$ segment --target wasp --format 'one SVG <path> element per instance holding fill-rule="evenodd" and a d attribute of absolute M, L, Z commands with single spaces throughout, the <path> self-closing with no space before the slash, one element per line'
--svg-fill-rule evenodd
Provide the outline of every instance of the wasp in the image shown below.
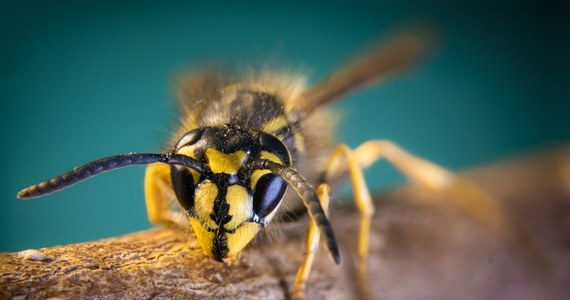
<path fill-rule="evenodd" d="M 265 72 L 241 74 L 213 71 L 182 78 L 177 93 L 181 109 L 180 125 L 166 151 L 162 153 L 126 153 L 93 161 L 61 175 L 23 189 L 18 193 L 17 198 L 37 197 L 57 191 L 103 172 L 134 165 L 148 165 L 145 177 L 145 195 L 149 221 L 154 224 L 191 227 L 205 255 L 219 261 L 235 258 L 278 215 L 303 208 L 310 217 L 305 253 L 294 284 L 293 296 L 302 298 L 320 238 L 334 263 L 341 264 L 341 255 L 326 212 L 331 188 L 347 174 L 353 188 L 355 204 L 361 216 L 358 240 L 358 274 L 365 278 L 369 236 L 374 207 L 362 170 L 382 158 L 386 159 L 411 180 L 431 189 L 441 190 L 457 186 L 457 176 L 442 167 L 415 156 L 386 139 L 369 141 L 354 149 L 342 144 L 334 146 L 329 106 L 357 89 L 373 85 L 407 68 L 426 53 L 431 39 L 422 31 L 409 31 L 383 43 L 314 86 L 306 87 L 302 78 Z M 500 227 L 500 210 L 494 201 L 483 196 L 477 196 L 481 201 L 464 202 L 460 206 L 482 222 L 496 228 Z M 172 201 L 179 203 L 181 210 L 172 209 Z M 466 195 L 465 185 L 461 184 L 461 192 Z"/>

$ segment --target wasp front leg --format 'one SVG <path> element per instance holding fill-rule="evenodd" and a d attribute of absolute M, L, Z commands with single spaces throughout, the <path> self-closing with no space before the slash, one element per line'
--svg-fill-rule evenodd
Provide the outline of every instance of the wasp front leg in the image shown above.
<path fill-rule="evenodd" d="M 304 298 L 306 283 L 308 280 L 313 262 L 315 253 L 318 249 L 320 237 L 320 232 L 314 220 L 310 219 L 309 226 L 307 230 L 307 234 L 305 243 L 305 247 L 303 259 L 301 265 L 298 270 L 295 278 L 292 299 L 302 299 Z M 320 184 L 317 188 L 316 192 L 322 207 L 326 214 L 328 214 L 330 187 L 326 184 Z"/>
<path fill-rule="evenodd" d="M 171 203 L 175 202 L 176 196 L 173 189 L 171 179 L 171 166 L 163 163 L 156 163 L 148 165 L 145 176 L 145 194 L 147 210 L 149 221 L 153 224 L 180 227 L 178 228 L 185 229 L 189 227 L 189 222 L 184 213 L 173 210 Z"/>

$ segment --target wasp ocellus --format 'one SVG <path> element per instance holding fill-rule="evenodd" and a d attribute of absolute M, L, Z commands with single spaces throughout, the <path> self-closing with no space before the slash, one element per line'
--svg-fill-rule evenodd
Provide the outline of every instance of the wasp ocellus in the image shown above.
<path fill-rule="evenodd" d="M 425 53 L 431 39 L 422 31 L 413 31 L 399 36 L 370 51 L 315 86 L 306 87 L 300 77 L 267 73 L 230 74 L 219 70 L 185 77 L 181 80 L 177 92 L 181 109 L 180 125 L 166 151 L 162 153 L 128 153 L 100 159 L 76 168 L 69 172 L 24 189 L 18 193 L 18 198 L 36 197 L 57 191 L 102 172 L 133 165 L 148 164 L 145 179 L 145 195 L 149 219 L 153 224 L 191 226 L 205 255 L 219 261 L 236 257 L 264 227 L 268 226 L 276 216 L 304 206 L 312 221 L 309 226 L 305 254 L 295 282 L 293 295 L 301 298 L 321 233 L 327 251 L 335 263 L 341 263 L 341 256 L 326 213 L 331 185 L 347 174 L 353 187 L 355 203 L 361 215 L 358 243 L 358 272 L 365 279 L 370 223 L 374 208 L 362 171 L 380 158 L 387 159 L 412 180 L 432 189 L 445 189 L 457 180 L 453 174 L 438 166 L 410 154 L 389 141 L 380 140 L 370 141 L 354 149 L 342 144 L 335 147 L 328 107 L 354 90 L 377 83 L 386 77 L 406 68 Z M 484 201 L 468 204 L 465 210 L 491 227 L 500 227 L 500 213 L 493 200 L 483 197 Z M 179 202 L 180 211 L 170 209 L 173 201 Z"/>

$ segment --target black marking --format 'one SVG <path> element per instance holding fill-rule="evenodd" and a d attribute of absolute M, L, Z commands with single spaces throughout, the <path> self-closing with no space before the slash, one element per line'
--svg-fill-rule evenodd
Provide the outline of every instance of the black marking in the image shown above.
<path fill-rule="evenodd" d="M 197 156 L 199 160 L 205 160 L 205 151 L 210 148 L 213 148 L 227 154 L 235 152 L 240 150 L 255 156 L 259 151 L 259 144 L 257 141 L 256 132 L 239 126 L 231 125 L 225 125 L 217 127 L 209 127 L 203 128 L 203 133 L 200 140 L 195 143 Z"/>
<path fill-rule="evenodd" d="M 220 227 L 222 227 L 226 224 L 231 221 L 232 217 L 229 214 L 229 209 L 230 207 L 226 200 L 226 197 L 228 185 L 224 180 L 220 182 L 213 182 L 217 185 L 218 193 L 214 202 L 213 212 L 210 214 L 210 218 Z"/>
<path fill-rule="evenodd" d="M 226 257 L 229 250 L 227 243 L 227 237 L 225 229 L 220 227 L 216 232 L 213 239 L 212 252 L 212 254 L 216 260 L 220 261 L 220 262 L 224 261 L 222 259 Z"/>
<path fill-rule="evenodd" d="M 213 174 L 209 179 L 217 186 L 218 192 L 214 204 L 213 210 L 209 217 L 219 226 L 212 242 L 212 254 L 216 259 L 220 260 L 226 256 L 229 250 L 227 243 L 226 231 L 224 225 L 231 221 L 232 217 L 229 213 L 230 207 L 226 200 L 227 191 L 229 184 L 229 179 L 230 175 L 222 173 Z"/>
<path fill-rule="evenodd" d="M 228 214 L 230 207 L 227 201 L 227 195 L 228 187 L 232 185 L 238 185 L 246 189 L 250 194 L 251 192 L 245 182 L 235 182 L 235 180 L 239 178 L 235 175 L 231 175 L 223 173 L 213 173 L 207 178 L 214 184 L 215 184 L 218 191 L 216 198 L 214 201 L 214 205 L 212 213 L 211 212 L 210 217 L 219 227 L 223 227 L 226 224 L 231 221 L 232 216 Z"/>

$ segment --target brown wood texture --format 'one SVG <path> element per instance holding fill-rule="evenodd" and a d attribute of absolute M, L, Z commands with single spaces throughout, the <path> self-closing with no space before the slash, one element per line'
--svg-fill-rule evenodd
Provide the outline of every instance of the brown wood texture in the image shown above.
<path fill-rule="evenodd" d="M 375 197 L 376 209 L 370 241 L 369 277 L 371 297 L 375 299 L 570 299 L 570 147 L 563 147 L 543 153 L 476 169 L 464 174 L 480 186 L 500 199 L 511 217 L 519 222 L 539 246 L 541 254 L 549 264 L 548 275 L 541 274 L 523 254 L 524 249 L 492 232 L 449 205 L 445 197 L 413 187 L 404 187 Z M 239 260 L 231 265 L 219 263 L 205 257 L 191 233 L 178 232 L 167 228 L 158 228 L 103 240 L 20 252 L 0 254 L 0 299 L 45 299 L 50 298 L 73 299 L 195 299 L 205 298 L 286 299 L 290 297 L 294 275 L 302 257 L 304 236 L 307 220 L 305 216 L 297 222 L 283 225 L 257 240 L 243 252 Z M 350 202 L 331 207 L 331 219 L 344 256 L 342 265 L 336 266 L 323 250 L 319 251 L 308 286 L 307 299 L 355 299 L 355 273 L 354 269 L 358 216 Z"/>

